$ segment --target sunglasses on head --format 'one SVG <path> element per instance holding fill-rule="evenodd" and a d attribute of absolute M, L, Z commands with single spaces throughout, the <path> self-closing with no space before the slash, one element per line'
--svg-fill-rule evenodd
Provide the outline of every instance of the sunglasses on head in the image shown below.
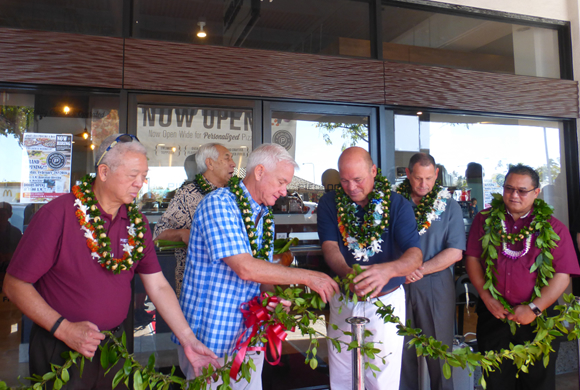
<path fill-rule="evenodd" d="M 131 141 L 135 140 L 138 142 L 140 142 L 138 138 L 136 136 L 129 134 L 122 134 L 117 137 L 114 142 L 112 142 L 101 156 L 95 165 L 96 170 L 107 153 L 110 150 L 118 143 L 126 143 L 133 142 Z"/>

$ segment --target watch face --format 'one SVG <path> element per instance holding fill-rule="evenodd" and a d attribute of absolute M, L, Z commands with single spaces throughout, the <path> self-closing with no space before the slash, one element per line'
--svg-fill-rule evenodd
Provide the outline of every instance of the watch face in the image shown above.
<path fill-rule="evenodd" d="M 540 316 L 542 313 L 542 312 L 535 304 L 531 303 L 530 302 L 529 306 L 532 310 L 533 312 L 536 316 Z"/>

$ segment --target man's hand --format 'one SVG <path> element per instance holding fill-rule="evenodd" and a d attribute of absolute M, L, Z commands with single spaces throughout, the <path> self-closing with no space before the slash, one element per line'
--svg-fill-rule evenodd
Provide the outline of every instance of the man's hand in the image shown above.
<path fill-rule="evenodd" d="M 190 236 L 190 229 L 181 229 L 180 228 L 179 233 L 181 240 L 182 241 L 186 244 L 190 243 L 189 242 Z"/>
<path fill-rule="evenodd" d="M 96 325 L 88 321 L 78 322 L 70 322 L 65 319 L 57 329 L 54 335 L 59 339 L 65 343 L 71 348 L 88 358 L 92 358 L 101 342 L 105 337 Z"/>
<path fill-rule="evenodd" d="M 194 336 L 190 339 L 185 341 L 179 340 L 184 350 L 184 352 L 193 368 L 196 377 L 202 375 L 202 369 L 206 367 L 210 364 L 216 369 L 221 367 L 217 360 L 217 356 L 208 348 Z"/>
<path fill-rule="evenodd" d="M 304 284 L 319 294 L 323 301 L 326 303 L 330 300 L 335 293 L 340 293 L 339 286 L 332 278 L 325 274 L 317 271 L 303 270 L 307 273 L 306 280 Z"/>
<path fill-rule="evenodd" d="M 496 318 L 501 319 L 507 318 L 509 311 L 505 308 L 501 302 L 496 299 L 492 297 L 490 293 L 480 295 L 485 304 L 487 308 Z"/>
<path fill-rule="evenodd" d="M 522 325 L 528 325 L 536 319 L 536 315 L 528 305 L 517 305 L 514 309 L 514 314 L 508 313 L 507 318 L 513 321 Z"/>
<path fill-rule="evenodd" d="M 405 284 L 408 284 L 416 282 L 424 277 L 423 276 L 422 270 L 425 268 L 423 267 L 419 267 L 419 268 L 410 274 L 406 276 L 406 279 Z"/>
<path fill-rule="evenodd" d="M 371 293 L 370 298 L 374 298 L 379 295 L 385 285 L 388 283 L 392 276 L 390 270 L 389 263 L 383 263 L 381 264 L 376 264 L 369 266 L 361 266 L 365 270 L 353 279 L 355 286 L 355 293 L 359 296 L 364 296 Z"/>
<path fill-rule="evenodd" d="M 283 304 L 283 308 L 286 313 L 289 313 L 291 306 L 292 302 L 284 299 L 279 298 L 277 299 L 279 300 L 275 301 L 270 300 L 267 306 L 267 310 L 274 312 L 279 303 Z"/>

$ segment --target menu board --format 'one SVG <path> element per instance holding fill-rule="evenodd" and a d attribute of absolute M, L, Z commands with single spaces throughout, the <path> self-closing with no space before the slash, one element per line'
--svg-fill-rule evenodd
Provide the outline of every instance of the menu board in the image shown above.
<path fill-rule="evenodd" d="M 24 133 L 23 138 L 23 166 L 21 184 L 21 203 L 42 203 L 47 202 L 59 196 L 70 192 L 71 184 L 72 134 L 56 134 Z"/>

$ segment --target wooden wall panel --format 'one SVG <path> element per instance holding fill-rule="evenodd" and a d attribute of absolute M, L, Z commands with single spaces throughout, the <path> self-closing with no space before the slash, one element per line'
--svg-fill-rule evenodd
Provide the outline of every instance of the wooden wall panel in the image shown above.
<path fill-rule="evenodd" d="M 395 104 L 399 105 L 445 109 L 477 111 L 495 113 L 515 114 L 567 118 L 578 118 L 579 91 L 577 81 L 533 77 L 424 66 L 399 63 L 385 62 L 385 104 Z"/>
<path fill-rule="evenodd" d="M 62 33 L 0 28 L 0 81 L 7 82 L 113 88 L 121 88 L 122 84 L 123 43 L 122 38 L 102 37 Z"/>
<path fill-rule="evenodd" d="M 221 47 L 127 39 L 125 51 L 125 88 L 130 89 L 220 94 L 277 98 L 286 98 L 344 102 L 353 102 L 382 104 L 384 100 L 383 90 L 383 66 L 381 61 L 332 57 L 328 56 L 301 54 L 227 47 Z"/>

